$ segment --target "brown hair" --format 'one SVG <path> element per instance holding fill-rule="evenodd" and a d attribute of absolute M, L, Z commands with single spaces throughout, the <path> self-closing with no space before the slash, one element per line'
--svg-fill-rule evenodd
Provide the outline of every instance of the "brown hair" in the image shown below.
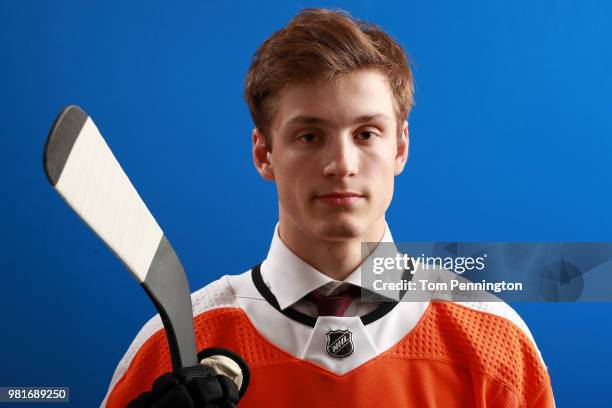
<path fill-rule="evenodd" d="M 375 25 L 353 19 L 347 12 L 312 8 L 303 10 L 291 20 L 289 24 L 269 37 L 255 53 L 245 81 L 245 98 L 256 127 L 260 129 L 265 136 L 268 147 L 271 151 L 271 142 L 270 129 L 278 93 L 287 84 L 326 80 L 332 80 L 340 74 L 344 74 L 367 68 L 376 68 L 387 76 L 393 94 L 398 133 L 401 134 L 402 125 L 413 105 L 413 79 L 406 55 L 401 46 Z"/>

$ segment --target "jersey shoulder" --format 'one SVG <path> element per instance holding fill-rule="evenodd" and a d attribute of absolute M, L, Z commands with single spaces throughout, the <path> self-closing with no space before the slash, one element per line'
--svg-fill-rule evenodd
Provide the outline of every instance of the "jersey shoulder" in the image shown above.
<path fill-rule="evenodd" d="M 470 332 L 471 325 L 478 327 L 485 324 L 488 329 L 484 331 L 480 330 L 471 333 L 471 337 L 487 336 L 494 338 L 507 331 L 520 337 L 534 351 L 541 363 L 545 366 L 542 356 L 526 323 L 512 307 L 494 294 L 484 291 L 478 291 L 474 293 L 465 293 L 445 290 L 441 292 L 434 291 L 431 295 L 432 304 L 437 305 L 454 312 L 457 318 L 446 321 L 447 328 L 460 327 Z M 456 280 L 468 283 L 470 280 L 445 269 L 436 268 L 422 272 L 427 280 L 446 283 L 443 287 L 451 287 L 451 281 Z"/>
<path fill-rule="evenodd" d="M 406 337 L 399 351 L 406 357 L 442 361 L 454 366 L 483 374 L 504 385 L 525 404 L 539 396 L 543 389 L 549 388 L 550 381 L 547 370 L 527 325 L 509 305 L 503 302 L 456 302 L 436 300 L 432 302 L 428 310 L 420 323 L 411 334 Z"/>
<path fill-rule="evenodd" d="M 232 287 L 230 284 L 230 276 L 226 275 L 219 279 L 192 293 L 191 297 L 194 317 L 214 309 L 223 308 L 236 308 L 238 307 Z"/>
<path fill-rule="evenodd" d="M 101 406 L 117 406 L 116 401 L 129 397 L 123 394 L 137 395 L 141 392 L 146 391 L 154 379 L 161 374 L 171 371 L 171 362 L 164 328 L 160 317 L 157 313 L 139 331 L 114 371 L 108 391 Z M 198 343 L 198 327 L 209 312 L 218 313 L 237 311 L 238 307 L 230 282 L 230 277 L 226 275 L 191 294 L 192 308 L 196 333 L 196 343 Z"/>
<path fill-rule="evenodd" d="M 229 282 L 229 276 L 225 275 L 217 280 L 212 282 L 191 294 L 192 308 L 194 318 L 209 311 L 222 308 L 236 308 L 238 307 Z M 134 353 L 153 335 L 163 329 L 163 324 L 159 314 L 155 314 L 140 330 L 131 344 L 126 354 L 121 361 L 128 364 Z"/>

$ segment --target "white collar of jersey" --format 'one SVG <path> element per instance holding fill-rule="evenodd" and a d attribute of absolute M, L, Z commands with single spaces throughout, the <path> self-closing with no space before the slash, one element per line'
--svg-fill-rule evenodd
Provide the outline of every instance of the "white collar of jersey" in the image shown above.
<path fill-rule="evenodd" d="M 332 282 L 337 284 L 348 283 L 362 288 L 361 267 L 352 272 L 344 281 L 337 281 L 319 271 L 304 261 L 287 247 L 280 237 L 277 224 L 274 231 L 273 237 L 267 257 L 261 265 L 261 273 L 264 281 L 276 298 L 282 311 L 291 306 L 313 291 Z M 394 242 L 393 238 L 387 224 L 385 222 L 385 231 L 380 242 Z M 375 250 L 370 256 L 374 256 Z"/>

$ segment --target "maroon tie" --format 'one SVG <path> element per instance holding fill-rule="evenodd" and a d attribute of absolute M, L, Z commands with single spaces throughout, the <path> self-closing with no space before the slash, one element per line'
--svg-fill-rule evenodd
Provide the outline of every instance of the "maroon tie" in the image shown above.
<path fill-rule="evenodd" d="M 317 307 L 318 316 L 336 316 L 340 317 L 344 315 L 344 313 L 352 301 L 356 298 L 360 296 L 360 288 L 352 285 L 345 291 L 336 295 L 327 296 L 319 294 L 313 291 L 305 297 L 306 300 L 314 303 Z"/>

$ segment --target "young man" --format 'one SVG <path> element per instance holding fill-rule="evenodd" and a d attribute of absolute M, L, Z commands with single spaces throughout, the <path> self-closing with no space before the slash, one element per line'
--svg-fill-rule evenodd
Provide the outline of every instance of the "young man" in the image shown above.
<path fill-rule="evenodd" d="M 504 303 L 454 303 L 435 300 L 374 303 L 349 295 L 361 286 L 362 242 L 393 242 L 384 216 L 393 196 L 394 177 L 401 173 L 407 160 L 409 142 L 407 117 L 414 100 L 412 77 L 403 49 L 375 26 L 356 22 L 344 13 L 309 8 L 266 41 L 256 53 L 246 81 L 245 94 L 256 127 L 252 135 L 254 164 L 262 177 L 277 184 L 280 215 L 267 257 L 261 264 L 238 276 L 225 276 L 192 295 L 198 349 L 222 346 L 244 357 L 251 370 L 251 386 L 240 403 L 241 407 L 335 406 L 442 407 L 554 407 L 549 376 L 524 321 Z M 150 388 L 155 379 L 172 370 L 160 318 L 156 316 L 142 329 L 117 367 L 103 406 L 124 406 Z"/>

